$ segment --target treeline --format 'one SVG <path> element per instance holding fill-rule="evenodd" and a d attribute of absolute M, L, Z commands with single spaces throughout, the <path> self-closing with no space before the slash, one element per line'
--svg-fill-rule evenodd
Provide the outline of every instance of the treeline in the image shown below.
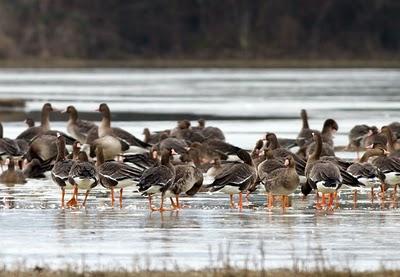
<path fill-rule="evenodd" d="M 253 59 L 266 58 L 349 58 L 390 57 L 397 56 L 400 48 L 400 0 L 394 0 L 197 0 L 64 0 L 1 0 L 0 5 L 0 59 L 36 58 L 73 58 L 92 59 L 159 58 L 222 59 L 239 58 Z"/>

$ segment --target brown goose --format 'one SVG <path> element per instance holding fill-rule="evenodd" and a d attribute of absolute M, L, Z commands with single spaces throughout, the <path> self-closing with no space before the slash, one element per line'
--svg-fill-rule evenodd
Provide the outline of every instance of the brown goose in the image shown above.
<path fill-rule="evenodd" d="M 95 124 L 89 121 L 79 119 L 78 117 L 78 113 L 75 107 L 71 105 L 66 108 L 62 113 L 66 113 L 69 115 L 69 119 L 67 123 L 67 132 L 73 137 L 78 140 L 82 143 L 85 143 L 86 141 L 87 134 L 90 130 L 91 129 L 96 126 Z"/>
<path fill-rule="evenodd" d="M 161 163 L 158 159 L 158 151 L 156 147 L 152 147 L 151 151 L 149 153 L 137 154 L 125 154 L 121 157 L 123 157 L 123 162 L 128 164 L 128 165 L 136 168 L 143 171 L 152 167 L 158 166 Z"/>
<path fill-rule="evenodd" d="M 266 147 L 271 149 L 273 152 L 273 156 L 277 158 L 285 159 L 289 156 L 293 156 L 295 163 L 296 170 L 300 178 L 301 183 L 305 183 L 305 170 L 306 162 L 298 155 L 286 149 L 282 148 L 275 134 L 270 132 L 265 134 Z"/>
<path fill-rule="evenodd" d="M 261 150 L 264 145 L 264 144 L 263 140 L 258 140 L 256 143 L 256 144 L 251 153 L 251 157 L 255 166 L 257 167 L 259 164 L 265 160 L 265 155 L 261 155 Z"/>
<path fill-rule="evenodd" d="M 182 209 L 179 200 L 179 194 L 185 193 L 191 197 L 199 191 L 203 184 L 203 175 L 200 169 L 196 167 L 193 160 L 186 165 L 179 165 L 175 166 L 175 178 L 173 184 L 166 190 L 166 195 L 171 197 L 175 195 L 176 203 L 173 202 L 172 198 L 170 198 L 173 206 L 176 209 Z"/>
<path fill-rule="evenodd" d="M 383 187 L 383 191 L 387 190 L 385 186 L 394 187 L 395 193 L 397 192 L 397 187 L 400 183 L 400 159 L 399 159 L 395 157 L 381 156 L 377 156 L 371 163 L 375 166 L 385 175 Z M 375 147 L 373 148 L 379 148 L 382 147 L 378 144 L 377 144 L 373 146 Z"/>
<path fill-rule="evenodd" d="M 150 210 L 155 211 L 157 210 L 162 212 L 166 210 L 164 207 L 164 202 L 165 194 L 169 187 L 173 184 L 175 177 L 175 167 L 171 164 L 170 159 L 173 152 L 172 150 L 168 150 L 164 149 L 161 154 L 161 164 L 157 166 L 147 169 L 140 178 L 138 183 L 139 191 L 148 196 Z M 161 193 L 161 203 L 159 209 L 154 208 L 152 204 L 152 196 Z"/>
<path fill-rule="evenodd" d="M 27 124 L 28 128 L 33 127 L 35 126 L 35 122 L 32 118 L 28 117 L 27 117 L 24 122 L 25 123 Z"/>
<path fill-rule="evenodd" d="M 18 159 L 22 157 L 27 151 L 29 147 L 28 143 L 24 140 L 20 139 L 14 139 L 4 138 L 3 135 L 3 126 L 0 122 L 0 156 L 3 161 L 6 157 L 12 157 L 16 159 Z"/>
<path fill-rule="evenodd" d="M 223 141 L 225 141 L 225 136 L 221 129 L 211 126 L 205 126 L 205 121 L 204 119 L 200 119 L 198 122 L 199 124 L 196 130 L 200 130 L 200 132 L 205 138 L 210 139 L 217 139 Z"/>
<path fill-rule="evenodd" d="M 282 199 L 282 208 L 286 208 L 288 204 L 288 195 L 292 194 L 296 189 L 300 182 L 300 180 L 295 168 L 295 162 L 293 156 L 289 156 L 285 160 L 281 165 L 281 166 L 271 170 L 271 168 L 267 171 L 261 171 L 264 173 L 262 177 L 260 176 L 261 183 L 264 185 L 269 197 L 268 198 L 268 207 L 271 208 L 273 207 L 273 197 L 276 195 L 281 195 Z M 259 167 L 258 173 L 260 169 L 264 169 L 264 166 Z"/>
<path fill-rule="evenodd" d="M 29 162 L 35 158 L 40 160 L 41 162 L 49 160 L 53 160 L 56 158 L 57 154 L 57 137 L 52 135 L 40 135 L 36 137 L 31 141 L 26 157 Z"/>
<path fill-rule="evenodd" d="M 73 196 L 71 200 L 71 206 L 77 206 L 78 189 L 82 189 L 86 190 L 85 197 L 82 205 L 85 206 L 89 192 L 95 187 L 97 186 L 98 181 L 97 176 L 97 172 L 96 168 L 93 164 L 88 161 L 88 157 L 86 152 L 81 151 L 78 156 L 78 160 L 71 168 L 69 174 L 69 179 L 68 177 L 69 182 L 74 188 Z"/>
<path fill-rule="evenodd" d="M 33 138 L 50 130 L 50 124 L 49 117 L 51 112 L 56 111 L 53 108 L 50 103 L 45 103 L 42 108 L 41 115 L 41 122 L 40 126 L 38 126 L 30 127 L 17 136 L 17 139 L 23 139 L 27 141 L 29 141 Z"/>
<path fill-rule="evenodd" d="M 307 160 L 306 171 L 307 182 L 302 185 L 302 191 L 305 196 L 310 193 L 312 189 L 317 190 L 317 208 L 320 208 L 320 204 L 318 198 L 318 192 L 322 192 L 322 205 L 325 205 L 325 194 L 328 193 L 329 195 L 329 203 L 328 207 L 331 208 L 333 203 L 333 196 L 342 185 L 342 178 L 339 167 L 333 163 L 329 161 L 319 161 L 322 149 L 322 136 L 318 133 L 314 133 L 314 137 L 317 146 L 315 152 L 312 153 Z"/>
<path fill-rule="evenodd" d="M 38 159 L 34 158 L 36 159 L 32 159 L 29 163 L 27 163 L 23 171 L 24 174 L 26 178 L 44 178 L 47 177 L 43 174 L 48 171 L 51 171 L 53 167 L 52 160 L 47 160 L 49 161 L 42 162 Z"/>
<path fill-rule="evenodd" d="M 207 188 L 211 188 L 210 192 L 220 191 L 226 193 L 230 195 L 230 207 L 234 209 L 233 194 L 239 194 L 239 199 L 238 208 L 242 209 L 243 204 L 242 199 L 242 195 L 247 189 L 253 185 L 256 180 L 257 175 L 254 166 L 253 162 L 249 153 L 244 150 L 238 150 L 237 155 L 244 163 L 237 163 L 227 167 L 223 167 L 221 172 L 215 176 L 215 181 L 211 184 L 206 186 Z"/>
<path fill-rule="evenodd" d="M 350 149 L 354 146 L 357 152 L 357 158 L 359 158 L 359 152 L 361 147 L 364 147 L 365 143 L 365 139 L 370 135 L 372 134 L 372 131 L 370 126 L 364 124 L 360 125 L 355 125 L 350 131 L 348 136 L 349 140 L 349 144 L 348 144 L 347 148 Z"/>
<path fill-rule="evenodd" d="M 296 139 L 297 145 L 301 148 L 302 148 L 306 145 L 309 145 L 311 142 L 312 144 L 312 134 L 315 130 L 310 129 L 308 121 L 308 117 L 307 113 L 305 109 L 302 109 L 301 111 L 302 127 Z"/>
<path fill-rule="evenodd" d="M 97 163 L 96 163 L 98 174 L 100 184 L 107 189 L 110 189 L 111 193 L 111 206 L 114 207 L 114 189 L 119 189 L 120 193 L 119 200 L 120 208 L 122 208 L 122 196 L 124 188 L 130 186 L 136 185 L 143 171 L 132 167 L 126 164 L 112 160 L 108 161 L 104 161 L 103 151 L 101 147 L 97 147 L 96 150 Z"/>
<path fill-rule="evenodd" d="M 166 132 L 162 132 L 152 133 L 150 132 L 149 128 L 144 128 L 143 132 L 144 138 L 144 142 L 150 144 L 155 144 L 159 143 L 162 139 L 164 139 L 168 137 L 168 135 Z"/>
<path fill-rule="evenodd" d="M 182 154 L 186 153 L 189 146 L 186 142 L 185 140 L 172 137 L 169 137 L 162 139 L 157 145 L 159 151 L 161 151 L 164 149 L 174 149 L 178 154 Z"/>
<path fill-rule="evenodd" d="M 15 165 L 14 160 L 13 158 L 9 158 L 6 160 L 6 164 L 8 161 L 8 169 L 1 174 L 0 177 L 0 183 L 7 184 L 5 185 L 25 184 L 26 180 L 24 175 L 22 171 L 18 170 L 15 169 Z"/>
<path fill-rule="evenodd" d="M 181 120 L 183 121 L 179 121 L 177 127 L 172 130 L 170 136 L 173 137 L 186 140 L 188 143 L 199 142 L 203 142 L 206 138 L 198 131 L 193 130 L 190 126 L 190 122 L 187 120 Z"/>
<path fill-rule="evenodd" d="M 64 137 L 60 135 L 57 138 L 56 146 L 57 144 L 57 156 L 56 161 L 51 171 L 51 175 L 53 182 L 59 186 L 61 190 L 61 206 L 63 209 L 64 205 L 65 189 L 71 189 L 72 186 L 69 180 L 69 173 L 72 167 L 76 162 L 72 160 L 65 159 L 65 141 Z M 71 206 L 74 205 L 74 198 L 67 203 L 67 206 Z M 31 163 L 35 160 L 38 159 L 34 159 Z"/>
<path fill-rule="evenodd" d="M 375 144 L 379 145 L 378 144 L 383 146 L 386 147 L 387 143 L 387 139 L 385 134 L 379 132 L 379 129 L 375 126 L 373 126 L 372 125 L 370 134 L 365 138 L 363 147 L 365 148 L 369 148 L 373 145 Z"/>
<path fill-rule="evenodd" d="M 372 164 L 368 162 L 369 158 L 376 156 L 382 156 L 386 155 L 387 151 L 382 148 L 377 148 L 375 149 L 370 149 L 365 152 L 359 161 L 354 163 L 347 168 L 347 172 L 348 172 L 358 179 L 358 181 L 365 185 L 365 187 L 371 189 L 371 195 L 373 200 L 374 194 L 374 188 L 380 186 L 384 181 L 384 177 L 378 168 Z"/>
<path fill-rule="evenodd" d="M 338 125 L 335 120 L 331 119 L 327 119 L 324 123 L 323 128 L 321 133 L 322 141 L 323 142 L 321 156 L 335 156 L 334 151 L 334 146 L 333 139 L 334 135 L 338 129 Z M 315 142 L 312 142 L 311 144 L 307 146 L 306 153 L 306 157 L 308 157 L 314 150 L 315 152 Z"/>
<path fill-rule="evenodd" d="M 390 127 L 389 129 L 389 126 L 383 126 L 381 129 L 381 133 L 385 135 L 387 140 L 387 148 L 390 154 L 389 156 L 391 157 L 395 157 L 399 158 L 400 156 L 400 149 L 398 149 L 398 144 L 392 131 Z"/>
<path fill-rule="evenodd" d="M 391 130 L 396 139 L 399 139 L 400 137 L 400 122 L 393 122 L 387 126 L 391 129 Z"/>

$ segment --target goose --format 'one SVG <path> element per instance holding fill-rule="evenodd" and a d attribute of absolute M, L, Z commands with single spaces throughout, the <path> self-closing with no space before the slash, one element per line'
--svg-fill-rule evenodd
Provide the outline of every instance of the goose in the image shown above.
<path fill-rule="evenodd" d="M 305 109 L 302 109 L 300 114 L 302 121 L 302 127 L 296 139 L 296 142 L 298 146 L 302 149 L 305 145 L 310 145 L 308 144 L 312 143 L 312 134 L 315 130 L 310 129 L 308 121 L 308 117 L 307 112 Z"/>
<path fill-rule="evenodd" d="M 13 158 L 8 158 L 5 163 L 8 163 L 8 169 L 1 174 L 0 177 L 0 183 L 8 185 L 23 184 L 27 183 L 24 175 L 23 172 L 17 169 L 15 169 L 15 163 Z"/>
<path fill-rule="evenodd" d="M 160 162 L 158 159 L 158 151 L 156 147 L 152 147 L 151 151 L 149 153 L 137 154 L 123 154 L 122 156 L 123 160 L 122 161 L 127 164 L 138 169 L 143 171 L 152 167 L 154 167 L 160 164 Z"/>
<path fill-rule="evenodd" d="M 342 185 L 343 178 L 342 178 L 339 167 L 333 163 L 329 161 L 319 161 L 322 149 L 322 138 L 320 134 L 316 132 L 313 135 L 316 142 L 316 149 L 308 158 L 306 166 L 306 174 L 307 182 L 302 185 L 302 191 L 305 196 L 310 193 L 312 189 L 316 190 L 317 200 L 317 209 L 319 209 L 320 205 L 318 197 L 318 193 L 321 192 L 322 194 L 322 205 L 325 205 L 325 194 L 329 194 L 329 201 L 328 208 L 331 208 L 333 203 L 333 196 L 339 190 Z"/>
<path fill-rule="evenodd" d="M 95 124 L 89 121 L 79 119 L 78 117 L 78 113 L 75 107 L 71 105 L 65 109 L 62 113 L 66 113 L 69 115 L 69 119 L 67 123 L 67 132 L 73 137 L 78 140 L 82 143 L 85 143 L 87 134 L 92 128 L 96 126 Z"/>
<path fill-rule="evenodd" d="M 365 138 L 364 143 L 364 148 L 371 148 L 372 145 L 377 144 L 382 145 L 382 146 L 386 147 L 387 143 L 388 143 L 386 135 L 378 131 L 380 130 L 375 126 L 373 126 L 372 125 L 370 134 Z"/>
<path fill-rule="evenodd" d="M 186 195 L 193 196 L 199 191 L 203 184 L 203 175 L 200 169 L 196 167 L 194 162 L 190 161 L 187 165 L 179 165 L 175 166 L 175 177 L 172 185 L 168 188 L 166 192 L 166 196 L 175 196 L 176 202 L 175 204 L 171 197 L 170 199 L 174 209 L 180 209 L 182 208 L 179 201 L 179 197 L 181 193 L 185 193 Z"/>
<path fill-rule="evenodd" d="M 286 149 L 282 148 L 276 136 L 276 134 L 269 132 L 267 132 L 264 139 L 266 142 L 266 148 L 270 148 L 273 152 L 273 157 L 284 159 L 292 155 L 295 161 L 296 172 L 298 173 L 300 180 L 301 183 L 304 183 L 306 181 L 305 172 L 306 162 L 298 155 Z"/>
<path fill-rule="evenodd" d="M 163 138 L 157 145 L 159 151 L 161 151 L 164 149 L 174 149 L 178 154 L 182 154 L 186 153 L 189 146 L 185 140 L 172 137 L 165 137 L 167 138 Z"/>
<path fill-rule="evenodd" d="M 288 156 L 283 163 L 279 160 L 275 160 L 271 157 L 267 160 L 260 164 L 258 168 L 258 174 L 260 175 L 260 179 L 261 183 L 265 186 L 266 191 L 268 194 L 268 208 L 272 209 L 273 205 L 273 197 L 276 195 L 280 195 L 282 200 L 282 208 L 284 209 L 288 204 L 288 195 L 292 194 L 296 189 L 300 182 L 300 180 L 295 168 L 295 162 L 293 156 Z M 272 154 L 272 150 L 270 153 Z"/>
<path fill-rule="evenodd" d="M 43 162 L 38 159 L 34 158 L 30 162 L 26 164 L 24 169 L 23 172 L 26 178 L 45 178 L 45 172 L 50 171 L 51 171 L 53 167 L 52 160 L 48 160 Z"/>
<path fill-rule="evenodd" d="M 393 187 L 394 189 L 394 195 L 396 195 L 397 191 L 397 187 L 400 183 L 400 159 L 395 157 L 390 157 L 386 155 L 382 156 L 379 156 L 374 159 L 371 163 L 379 169 L 382 173 L 385 176 L 384 181 L 382 188 L 383 192 L 388 188 L 386 187 Z M 374 147 L 375 148 L 383 147 L 379 144 L 375 144 Z"/>
<path fill-rule="evenodd" d="M 35 126 L 35 122 L 34 119 L 30 118 L 31 117 L 27 117 L 24 121 L 25 124 L 27 124 L 28 128 L 33 127 Z"/>
<path fill-rule="evenodd" d="M 171 132 L 170 136 L 173 137 L 186 140 L 188 143 L 197 142 L 201 142 L 205 141 L 206 138 L 198 131 L 194 130 L 190 127 L 190 122 L 187 120 L 181 120 L 183 121 L 179 121 L 177 127 L 174 128 Z"/>
<path fill-rule="evenodd" d="M 40 126 L 36 126 L 30 127 L 17 136 L 17 139 L 23 139 L 27 141 L 29 141 L 38 135 L 42 134 L 45 132 L 50 130 L 50 124 L 49 117 L 51 112 L 56 111 L 52 106 L 50 103 L 45 103 L 42 108 L 41 113 L 41 122 Z"/>
<path fill-rule="evenodd" d="M 390 127 L 388 126 L 383 126 L 381 129 L 381 133 L 385 135 L 387 140 L 387 148 L 390 154 L 388 155 L 391 157 L 395 157 L 399 158 L 400 156 L 400 149 L 398 149 L 398 144 L 392 131 Z"/>
<path fill-rule="evenodd" d="M 333 138 L 338 129 L 338 125 L 335 120 L 331 119 L 326 119 L 323 125 L 323 128 L 321 133 L 322 141 L 323 142 L 321 156 L 335 156 Z M 314 150 L 315 152 L 315 142 L 311 142 L 307 147 L 306 152 L 306 157 L 308 157 Z"/>
<path fill-rule="evenodd" d="M 33 139 L 30 143 L 29 148 L 26 155 L 27 160 L 30 161 L 34 159 L 38 159 L 42 162 L 49 160 L 54 160 L 57 156 L 58 151 L 57 150 L 57 136 L 49 135 L 45 135 L 41 134 L 43 135 L 39 135 Z"/>
<path fill-rule="evenodd" d="M 98 181 L 96 168 L 93 164 L 88 161 L 88 157 L 86 152 L 80 151 L 78 157 L 78 161 L 74 164 L 72 166 L 70 170 L 69 175 L 68 181 L 74 188 L 73 196 L 71 200 L 71 206 L 77 206 L 78 189 L 82 189 L 86 190 L 84 200 L 82 205 L 85 206 L 89 193 L 93 188 L 97 186 Z"/>
<path fill-rule="evenodd" d="M 117 155 L 123 152 L 128 150 L 130 146 L 138 147 L 142 150 L 146 149 L 151 146 L 141 141 L 129 133 L 123 130 L 123 129 L 111 127 L 111 113 L 109 108 L 107 104 L 103 103 L 99 105 L 98 111 L 102 113 L 102 120 L 100 125 L 98 128 L 98 138 L 94 140 L 92 144 L 96 147 L 98 145 L 102 145 L 105 160 L 113 159 Z M 87 141 L 88 144 L 88 138 Z"/>
<path fill-rule="evenodd" d="M 360 148 L 365 145 L 365 139 L 372 134 L 372 131 L 370 126 L 363 124 L 361 125 L 355 125 L 350 131 L 348 136 L 349 140 L 348 144 L 347 149 L 351 149 L 351 147 L 355 147 L 356 149 L 357 155 L 357 159 L 359 159 L 359 156 Z"/>
<path fill-rule="evenodd" d="M 261 155 L 261 149 L 263 148 L 264 144 L 263 140 L 261 139 L 257 141 L 254 148 L 253 149 L 251 153 L 251 157 L 255 166 L 257 167 L 259 164 L 265 160 L 265 156 L 263 155 Z"/>
<path fill-rule="evenodd" d="M 388 128 L 390 128 L 394 135 L 396 139 L 399 139 L 400 137 L 400 122 L 393 122 L 388 125 Z"/>
<path fill-rule="evenodd" d="M 256 180 L 256 171 L 252 160 L 250 154 L 246 151 L 241 149 L 237 152 L 237 156 L 244 162 L 242 163 L 236 163 L 230 166 L 222 167 L 222 169 L 215 177 L 215 181 L 211 184 L 206 186 L 206 188 L 210 188 L 210 192 L 220 191 L 226 193 L 230 195 L 230 207 L 234 208 L 233 194 L 239 194 L 239 199 L 238 208 L 241 209 L 243 208 L 242 197 L 243 192 L 246 192 L 247 189 L 253 185 Z"/>
<path fill-rule="evenodd" d="M 148 144 L 155 144 L 160 143 L 161 140 L 166 138 L 168 137 L 168 133 L 164 131 L 160 132 L 152 133 L 151 134 L 149 128 L 144 128 L 143 132 L 144 138 L 144 142 Z"/>
<path fill-rule="evenodd" d="M 71 189 L 72 185 L 69 180 L 69 173 L 73 165 L 77 162 L 73 160 L 67 160 L 65 157 L 65 139 L 63 136 L 59 135 L 56 142 L 57 148 L 57 157 L 53 167 L 51 171 L 51 177 L 54 183 L 60 187 L 61 191 L 61 207 L 64 208 L 64 204 L 65 190 L 67 189 Z M 75 205 L 73 196 L 72 199 L 66 203 L 68 207 Z M 40 162 L 38 159 L 34 159 L 30 162 L 32 163 L 36 160 Z"/>
<path fill-rule="evenodd" d="M 193 129 L 196 131 L 199 130 L 200 132 L 205 138 L 210 139 L 215 139 L 223 141 L 225 141 L 225 136 L 221 129 L 217 128 L 219 127 L 207 126 L 206 128 L 205 124 L 205 120 L 204 119 L 200 119 L 198 122 L 199 125 L 198 125 L 197 129 Z"/>
<path fill-rule="evenodd" d="M 20 139 L 16 139 L 4 138 L 3 135 L 3 126 L 0 122 L 0 156 L 2 160 L 4 160 L 9 157 L 13 157 L 15 159 L 20 159 L 27 151 L 29 147 L 28 143 L 24 140 Z"/>
<path fill-rule="evenodd" d="M 104 161 L 103 151 L 101 147 L 97 147 L 96 150 L 97 163 L 96 163 L 98 174 L 98 178 L 101 185 L 106 189 L 110 189 L 111 193 L 111 206 L 114 207 L 114 190 L 119 189 L 120 193 L 119 200 L 120 208 L 122 208 L 122 196 L 124 188 L 130 186 L 136 185 L 141 175 L 142 171 L 132 167 L 126 164 L 112 160 L 108 161 Z"/>
<path fill-rule="evenodd" d="M 171 156 L 175 151 L 164 149 L 161 154 L 161 164 L 157 166 L 145 170 L 139 180 L 138 187 L 139 185 L 139 192 L 142 192 L 142 195 L 148 196 L 149 205 L 150 211 L 159 211 L 161 212 L 167 210 L 164 206 L 164 200 L 166 192 L 173 183 L 175 178 L 175 169 L 170 160 Z M 161 193 L 161 201 L 160 208 L 153 207 L 152 202 L 152 196 Z"/>
<path fill-rule="evenodd" d="M 358 179 L 361 183 L 365 185 L 365 187 L 371 189 L 371 199 L 375 198 L 374 197 L 374 188 L 381 186 L 382 182 L 384 182 L 384 177 L 378 168 L 372 164 L 368 162 L 369 158 L 376 156 L 383 156 L 387 154 L 386 150 L 382 148 L 376 148 L 374 149 L 368 149 L 363 155 L 359 161 L 354 163 L 347 168 L 347 172 L 348 172 Z"/>

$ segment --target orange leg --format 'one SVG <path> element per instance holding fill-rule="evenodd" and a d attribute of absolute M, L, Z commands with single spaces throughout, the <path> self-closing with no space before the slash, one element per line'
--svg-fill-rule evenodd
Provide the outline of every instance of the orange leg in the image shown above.
<path fill-rule="evenodd" d="M 243 206 L 242 196 L 242 192 L 240 192 L 239 195 L 239 201 L 238 206 L 239 210 L 242 210 Z"/>
<path fill-rule="evenodd" d="M 122 203 L 123 199 L 122 198 L 123 192 L 123 188 L 121 188 L 120 191 L 119 202 L 121 210 L 122 208 Z"/>
<path fill-rule="evenodd" d="M 161 197 L 161 202 L 159 211 L 161 212 L 170 210 L 171 209 L 164 208 L 164 194 L 162 194 Z"/>
<path fill-rule="evenodd" d="M 322 199 L 321 204 L 322 206 L 326 206 L 325 195 L 326 194 L 322 193 Z"/>
<path fill-rule="evenodd" d="M 111 206 L 114 207 L 114 201 L 115 203 L 114 194 L 114 190 L 115 189 L 111 188 Z"/>
<path fill-rule="evenodd" d="M 273 194 L 270 192 L 268 195 L 268 209 L 272 209 L 273 207 L 274 201 Z"/>
<path fill-rule="evenodd" d="M 399 185 L 395 185 L 394 188 L 393 194 L 393 198 L 395 198 L 397 195 L 397 186 Z"/>
<path fill-rule="evenodd" d="M 354 190 L 353 204 L 353 208 L 356 208 L 357 204 L 357 190 Z"/>
<path fill-rule="evenodd" d="M 374 193 L 374 189 L 375 188 L 371 187 L 371 201 L 373 204 L 375 195 Z"/>
<path fill-rule="evenodd" d="M 65 188 L 63 188 L 65 187 L 61 188 L 61 208 L 64 208 L 64 204 L 65 192 Z"/>
<path fill-rule="evenodd" d="M 316 191 L 316 209 L 321 209 L 321 205 L 319 201 L 319 193 L 320 192 Z"/>
<path fill-rule="evenodd" d="M 150 195 L 148 195 L 149 207 L 150 210 L 153 211 L 157 211 L 157 209 L 153 207 L 152 202 L 152 196 Z"/>
<path fill-rule="evenodd" d="M 281 205 L 283 210 L 285 210 L 286 206 L 285 201 L 285 196 L 283 195 L 281 195 Z"/>
<path fill-rule="evenodd" d="M 177 209 L 181 209 L 181 208 L 179 200 L 179 195 L 177 195 L 175 196 L 176 200 L 176 205 Z"/>
<path fill-rule="evenodd" d="M 90 190 L 87 190 L 85 194 L 84 200 L 82 205 L 85 206 L 86 204 L 86 203 Z"/>
<path fill-rule="evenodd" d="M 334 200 L 334 193 L 329 193 L 329 201 L 328 205 L 329 209 L 332 209 L 333 204 Z"/>
<path fill-rule="evenodd" d="M 234 202 L 233 198 L 233 194 L 230 194 L 230 208 L 233 209 L 235 205 Z"/>
<path fill-rule="evenodd" d="M 339 208 L 339 199 L 337 191 L 334 193 L 335 204 L 335 208 Z"/>
<path fill-rule="evenodd" d="M 382 183 L 380 187 L 381 187 L 381 190 L 382 200 L 386 199 L 385 198 L 385 192 L 386 186 L 385 188 L 385 183 Z"/>
<path fill-rule="evenodd" d="M 177 209 L 177 207 L 172 197 L 170 197 L 171 205 L 173 209 Z"/>
<path fill-rule="evenodd" d="M 74 185 L 74 189 L 72 197 L 67 203 L 67 205 L 68 207 L 77 206 L 78 202 L 77 201 L 78 189 L 77 185 Z"/>

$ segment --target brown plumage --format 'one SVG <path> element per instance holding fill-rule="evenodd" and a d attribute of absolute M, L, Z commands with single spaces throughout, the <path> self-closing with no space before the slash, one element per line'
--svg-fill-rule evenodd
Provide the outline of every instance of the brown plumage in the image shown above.
<path fill-rule="evenodd" d="M 8 169 L 5 171 L 0 175 L 0 183 L 7 184 L 5 185 L 25 184 L 26 182 L 25 176 L 24 176 L 23 172 L 17 169 L 15 169 L 15 164 L 13 159 L 9 158 L 8 160 L 7 158 L 8 165 Z"/>
<path fill-rule="evenodd" d="M 94 127 L 96 126 L 95 124 L 89 121 L 79 119 L 77 109 L 73 106 L 68 106 L 65 111 L 62 112 L 69 114 L 69 119 L 67 123 L 67 132 L 73 137 L 78 140 L 82 143 L 85 143 L 88 132 Z"/>

